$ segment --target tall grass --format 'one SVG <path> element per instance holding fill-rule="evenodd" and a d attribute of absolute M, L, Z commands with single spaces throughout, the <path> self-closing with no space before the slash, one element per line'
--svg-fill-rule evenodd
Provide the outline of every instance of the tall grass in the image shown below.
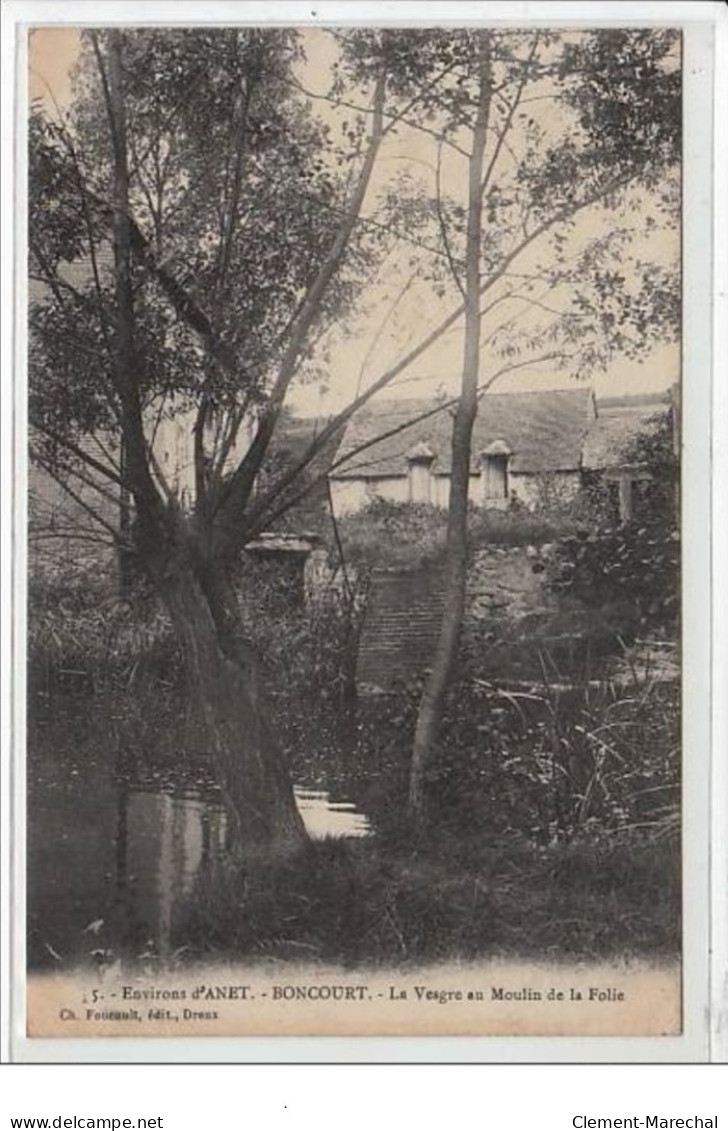
<path fill-rule="evenodd" d="M 489 957 L 575 959 L 675 956 L 679 951 L 679 862 L 677 854 L 657 845 L 594 847 L 558 845 L 540 851 L 510 843 L 496 849 L 464 831 L 457 839 L 435 834 L 416 847 L 383 839 L 356 842 L 330 841 L 312 845 L 307 855 L 290 865 L 246 877 L 228 866 L 195 892 L 177 926 L 176 943 L 188 946 L 188 957 L 207 958 L 214 956 L 318 961 L 348 966 L 405 965 Z"/>
<path fill-rule="evenodd" d="M 428 792 L 431 814 L 441 827 L 470 827 L 489 840 L 515 835 L 538 847 L 570 842 L 598 843 L 672 836 L 679 825 L 680 791 L 680 708 L 678 684 L 637 674 L 625 682 L 607 679 L 555 684 L 544 665 L 543 680 L 509 685 L 469 675 L 453 687 L 447 702 L 438 747 L 429 769 Z M 419 680 L 362 705 L 355 760 L 376 768 L 389 785 L 374 794 L 383 828 L 398 824 L 407 784 L 408 757 L 420 695 Z"/>
<path fill-rule="evenodd" d="M 30 693 L 42 696 L 58 692 L 63 695 L 114 692 L 139 693 L 151 677 L 162 686 L 178 686 L 179 669 L 171 625 L 160 601 L 140 582 L 128 596 L 121 596 L 116 568 L 100 566 L 94 571 L 83 561 L 77 563 L 67 560 L 50 571 L 32 573 L 29 580 L 27 648 Z"/>

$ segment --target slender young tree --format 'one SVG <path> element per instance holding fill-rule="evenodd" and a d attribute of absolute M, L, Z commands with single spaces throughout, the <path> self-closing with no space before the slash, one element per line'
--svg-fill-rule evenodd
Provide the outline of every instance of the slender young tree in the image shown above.
<path fill-rule="evenodd" d="M 442 706 L 457 653 L 464 608 L 467 559 L 467 523 L 472 431 L 477 412 L 480 367 L 481 303 L 481 257 L 484 159 L 493 89 L 490 36 L 485 31 L 477 37 L 477 96 L 468 171 L 464 335 L 461 389 L 453 424 L 445 577 L 445 606 L 433 665 L 419 708 L 412 754 L 409 796 L 410 813 L 419 825 L 425 818 L 425 776 L 432 744 L 442 713 Z"/>
<path fill-rule="evenodd" d="M 640 32 L 563 38 L 544 32 L 504 37 L 486 30 L 457 35 L 449 50 L 459 57 L 459 82 L 452 91 L 439 87 L 431 102 L 455 124 L 440 124 L 434 192 L 429 207 L 438 228 L 443 260 L 463 299 L 464 331 L 461 391 L 454 416 L 444 582 L 444 609 L 439 636 L 419 706 L 410 771 L 409 813 L 415 827 L 423 828 L 427 815 L 427 777 L 436 749 L 446 694 L 455 670 L 465 603 L 468 546 L 467 517 L 471 478 L 472 434 L 480 394 L 507 371 L 541 360 L 556 360 L 580 377 L 619 353 L 635 356 L 657 336 L 675 334 L 679 320 L 676 264 L 657 265 L 639 261 L 609 270 L 609 244 L 612 240 L 618 263 L 630 233 L 629 227 L 570 241 L 577 246 L 569 258 L 569 236 L 581 212 L 596 205 L 616 204 L 636 187 L 669 208 L 671 178 L 678 160 L 679 86 L 675 38 Z M 463 205 L 446 199 L 441 188 L 441 159 L 444 144 L 459 151 L 467 162 L 467 195 Z M 513 267 L 544 235 L 550 238 L 551 264 L 513 271 Z M 565 123 L 559 127 L 523 113 L 529 103 L 553 98 Z M 483 334 L 493 310 L 506 305 L 512 312 Z M 636 269 L 637 285 L 626 282 L 629 265 Z M 525 310 L 529 324 L 524 330 L 516 325 Z M 492 301 L 483 305 L 483 296 L 496 290 Z M 493 366 L 493 356 L 512 364 Z"/>

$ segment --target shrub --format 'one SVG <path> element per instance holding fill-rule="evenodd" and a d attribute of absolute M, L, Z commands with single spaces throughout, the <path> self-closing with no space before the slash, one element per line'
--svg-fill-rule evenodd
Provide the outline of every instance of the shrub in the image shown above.
<path fill-rule="evenodd" d="M 340 520 L 340 532 L 346 555 L 358 567 L 384 566 L 411 567 L 443 561 L 446 542 L 447 511 L 432 505 L 391 502 L 383 499 L 375 499 L 365 508 Z M 485 509 L 471 504 L 469 520 L 470 545 L 473 550 L 490 545 L 511 545 L 515 546 L 547 543 L 575 531 L 579 524 L 576 518 L 530 512 L 517 504 L 507 510 Z"/>
<path fill-rule="evenodd" d="M 558 592 L 572 596 L 593 607 L 626 602 L 634 609 L 634 623 L 640 630 L 675 636 L 679 623 L 680 545 L 678 532 L 669 526 L 665 528 L 658 515 L 640 524 L 634 523 L 583 538 L 570 538 L 559 545 L 553 571 L 553 585 Z"/>
<path fill-rule="evenodd" d="M 95 692 L 105 688 L 130 689 L 143 677 L 153 677 L 171 685 L 178 682 L 180 674 L 176 649 L 169 621 L 159 601 L 140 586 L 128 598 L 120 596 L 113 576 L 102 572 L 95 573 L 69 565 L 60 573 L 31 582 L 28 606 L 28 635 L 29 683 L 31 691 Z"/>
<path fill-rule="evenodd" d="M 512 690 L 470 677 L 454 687 L 447 701 L 439 743 L 429 771 L 428 792 L 431 818 L 440 829 L 472 829 L 490 843 L 514 836 L 534 845 L 585 841 L 591 843 L 630 835 L 644 840 L 670 834 L 678 825 L 680 769 L 679 742 L 679 702 L 676 685 L 649 681 L 622 686 L 605 681 L 558 690 L 544 683 Z M 407 773 L 421 685 L 414 683 L 362 707 L 355 759 L 368 767 L 373 780 L 382 783 L 379 794 L 373 786 L 367 800 L 371 814 L 384 830 L 398 827 L 406 798 Z"/>

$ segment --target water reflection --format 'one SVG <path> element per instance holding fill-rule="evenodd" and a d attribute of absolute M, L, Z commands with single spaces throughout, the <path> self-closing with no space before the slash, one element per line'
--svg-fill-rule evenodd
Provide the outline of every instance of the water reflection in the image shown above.
<path fill-rule="evenodd" d="M 176 783 L 166 774 L 163 788 L 154 788 L 128 774 L 116 775 L 98 763 L 85 760 L 83 767 L 56 758 L 45 757 L 32 775 L 29 811 L 29 960 L 33 966 L 90 958 L 102 962 L 121 952 L 167 959 L 173 943 L 176 916 L 182 903 L 207 887 L 224 859 L 227 833 L 226 814 L 209 782 L 190 788 L 189 780 Z M 351 802 L 332 797 L 327 791 L 299 787 L 295 794 L 306 826 L 311 837 L 364 837 L 370 832 L 368 820 Z"/>
<path fill-rule="evenodd" d="M 356 810 L 354 803 L 333 801 L 329 793 L 325 791 L 308 790 L 297 786 L 295 792 L 298 806 L 308 833 L 314 839 L 326 837 L 360 837 L 369 835 L 370 829 L 368 818 Z"/>

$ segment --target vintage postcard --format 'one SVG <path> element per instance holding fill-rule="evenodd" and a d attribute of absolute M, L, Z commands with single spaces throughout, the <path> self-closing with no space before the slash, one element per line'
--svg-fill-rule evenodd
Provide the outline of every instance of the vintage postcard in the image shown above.
<path fill-rule="evenodd" d="M 144 23 L 133 9 L 122 23 L 32 22 L 19 29 L 23 168 L 18 395 L 22 604 L 15 747 L 20 855 L 16 901 L 16 1016 L 23 1057 L 116 1058 L 192 1038 L 213 1057 L 209 1038 L 468 1038 L 463 1059 L 508 1058 L 509 1039 L 521 1058 L 702 1059 L 708 1058 L 709 611 L 707 573 L 711 358 L 706 213 L 690 209 L 710 159 L 710 104 L 700 104 L 711 79 L 711 28 L 660 20 L 387 23 L 373 18 Z"/>

